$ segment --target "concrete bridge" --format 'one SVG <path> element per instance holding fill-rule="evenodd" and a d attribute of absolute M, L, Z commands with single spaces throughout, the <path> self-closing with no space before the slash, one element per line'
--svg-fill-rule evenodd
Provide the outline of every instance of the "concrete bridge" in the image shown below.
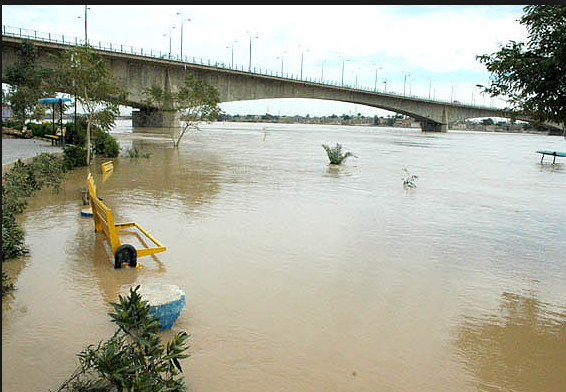
<path fill-rule="evenodd" d="M 174 91 L 183 82 L 186 72 L 192 72 L 198 78 L 204 78 L 219 90 L 221 102 L 262 99 L 285 98 L 307 98 L 339 101 L 370 106 L 402 114 L 415 118 L 421 125 L 422 131 L 446 132 L 449 126 L 457 121 L 470 118 L 493 117 L 510 118 L 510 112 L 500 109 L 431 100 L 395 94 L 367 90 L 307 80 L 300 80 L 282 77 L 275 72 L 251 72 L 247 70 L 232 69 L 222 64 L 208 64 L 164 58 L 160 55 L 135 51 L 124 46 L 94 47 L 108 62 L 118 83 L 128 92 L 128 106 L 139 109 L 132 113 L 133 127 L 143 126 L 160 127 L 164 120 L 162 114 L 144 105 L 143 90 L 155 84 Z M 3 27 L 2 44 L 2 77 L 4 78 L 6 68 L 13 64 L 16 58 L 16 47 L 26 40 L 38 49 L 38 63 L 44 67 L 54 67 L 54 55 L 80 42 L 70 37 L 54 39 L 37 38 L 37 31 L 34 35 L 8 32 Z M 528 117 L 518 116 L 518 120 L 531 121 Z M 60 91 L 64 93 L 73 93 L 68 91 Z"/>

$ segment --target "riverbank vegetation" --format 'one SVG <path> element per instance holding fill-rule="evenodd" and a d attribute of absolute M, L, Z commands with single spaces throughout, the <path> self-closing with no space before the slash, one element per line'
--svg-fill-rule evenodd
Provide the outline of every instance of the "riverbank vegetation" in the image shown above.
<path fill-rule="evenodd" d="M 80 364 L 72 375 L 59 387 L 58 392 L 99 391 L 129 391 L 133 392 L 152 391 L 165 391 L 178 392 L 186 390 L 182 369 L 179 360 L 189 357 L 185 352 L 188 348 L 186 342 L 189 336 L 185 331 L 178 332 L 166 346 L 162 345 L 158 336 L 161 326 L 157 317 L 150 312 L 150 306 L 137 291 L 140 287 L 130 288 L 129 296 L 119 295 L 119 303 L 110 303 L 115 311 L 109 314 L 117 329 L 111 338 L 105 342 L 100 342 L 96 345 L 90 345 L 78 354 Z"/>
<path fill-rule="evenodd" d="M 476 56 L 479 61 L 484 64 L 491 74 L 489 86 L 479 86 L 492 97 L 503 96 L 511 104 L 514 111 L 528 113 L 540 122 L 552 122 L 564 126 L 566 121 L 566 5 L 528 5 L 523 8 L 524 14 L 519 22 L 526 27 L 528 34 L 527 43 L 511 41 L 502 47 L 498 52 Z"/>
<path fill-rule="evenodd" d="M 24 255 L 28 252 L 24 239 L 24 231 L 17 222 L 17 216 L 22 213 L 27 205 L 27 198 L 31 197 L 37 190 L 48 187 L 57 193 L 65 172 L 64 161 L 50 154 L 44 153 L 33 158 L 31 162 L 26 164 L 19 159 L 10 171 L 3 175 L 2 184 L 2 262 Z M 2 271 L 2 296 L 14 289 L 9 277 Z"/>

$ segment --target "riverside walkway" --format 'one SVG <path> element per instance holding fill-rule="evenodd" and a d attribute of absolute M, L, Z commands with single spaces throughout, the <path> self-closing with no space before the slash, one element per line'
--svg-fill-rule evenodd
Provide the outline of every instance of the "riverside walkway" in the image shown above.
<path fill-rule="evenodd" d="M 50 141 L 35 138 L 29 139 L 16 138 L 2 135 L 2 174 L 3 174 L 12 167 L 13 163 L 20 159 L 24 160 L 32 158 L 42 153 L 61 154 L 63 150 L 60 146 L 52 146 Z"/>

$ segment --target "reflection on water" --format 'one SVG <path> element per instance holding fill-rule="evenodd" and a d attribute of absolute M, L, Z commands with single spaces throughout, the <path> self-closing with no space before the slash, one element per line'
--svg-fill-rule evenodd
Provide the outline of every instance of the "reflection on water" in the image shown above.
<path fill-rule="evenodd" d="M 190 391 L 198 392 L 267 390 L 332 391 L 470 391 L 497 389 L 531 392 L 537 383 L 550 392 L 566 389 L 563 373 L 565 288 L 566 172 L 563 163 L 541 165 L 536 149 L 564 150 L 564 139 L 535 135 L 467 133 L 424 134 L 417 130 L 385 128 L 273 124 L 215 123 L 186 135 L 177 150 L 167 136 L 151 133 L 134 133 L 127 127 L 115 130 L 122 150 L 110 174 L 102 176 L 99 159 L 90 167 L 100 196 L 113 212 L 116 222 L 138 222 L 166 246 L 167 251 L 139 260 L 143 268 L 115 270 L 106 240 L 94 231 L 93 219 L 80 216 L 88 169 L 82 167 L 68 174 L 60 194 L 44 190 L 32 197 L 21 220 L 31 254 L 5 264 L 15 278 L 16 292 L 2 301 L 2 390 L 22 392 L 54 389 L 75 370 L 77 354 L 87 345 L 109 338 L 115 329 L 107 314 L 119 295 L 137 284 L 174 283 L 185 291 L 187 304 L 172 330 L 162 333 L 166 340 L 178 329 L 191 334 L 191 357 L 181 362 Z M 321 144 L 340 144 L 357 155 L 340 166 L 330 165 Z M 403 188 L 404 168 L 418 176 L 417 189 Z M 128 149 L 137 149 L 150 157 L 129 158 Z M 537 295 L 523 295 L 526 286 Z"/>
<path fill-rule="evenodd" d="M 501 296 L 499 309 L 496 313 L 483 315 L 482 317 L 465 317 L 458 329 L 457 348 L 462 360 L 469 371 L 473 373 L 478 390 L 485 391 L 502 390 L 532 392 L 555 392 L 564 391 L 566 380 L 566 308 L 555 308 L 538 300 L 534 295 L 524 295 L 504 292 Z"/>

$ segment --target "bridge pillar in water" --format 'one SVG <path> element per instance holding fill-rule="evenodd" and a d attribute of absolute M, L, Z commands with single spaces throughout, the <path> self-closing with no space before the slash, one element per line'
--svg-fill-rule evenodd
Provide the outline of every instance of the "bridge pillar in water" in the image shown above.
<path fill-rule="evenodd" d="M 170 128 L 175 129 L 179 129 L 181 125 L 178 112 L 163 111 L 155 110 L 147 110 L 141 109 L 141 110 L 132 110 L 132 126 L 139 129 L 148 128 L 152 128 L 152 130 L 161 129 L 166 133 L 168 133 Z"/>
<path fill-rule="evenodd" d="M 439 123 L 428 120 L 424 120 L 426 121 L 420 121 L 422 131 L 425 132 L 447 132 L 448 126 L 448 124 Z"/>

